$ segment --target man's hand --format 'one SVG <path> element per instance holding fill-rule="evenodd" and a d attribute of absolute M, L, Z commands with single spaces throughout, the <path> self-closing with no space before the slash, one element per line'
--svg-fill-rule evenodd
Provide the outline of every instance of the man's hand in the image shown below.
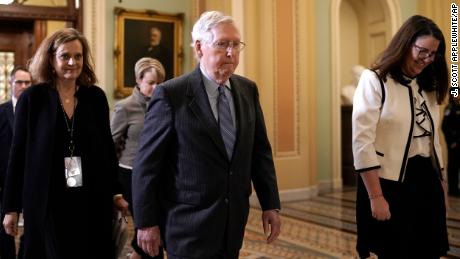
<path fill-rule="evenodd" d="M 268 234 L 267 240 L 267 244 L 269 244 L 276 240 L 280 233 L 281 229 L 281 221 L 278 212 L 275 210 L 266 210 L 268 211 L 263 211 L 262 217 L 263 225 L 264 232 L 267 237 Z"/>
<path fill-rule="evenodd" d="M 137 237 L 137 242 L 139 247 L 146 253 L 152 257 L 156 256 L 160 253 L 159 249 L 161 241 L 160 232 L 160 230 L 158 226 L 153 226 L 155 227 L 150 227 L 139 229 L 138 228 Z"/>
<path fill-rule="evenodd" d="M 18 231 L 18 213 L 16 212 L 10 212 L 5 215 L 3 222 L 3 224 L 5 231 L 8 235 L 15 236 L 17 235 Z"/>

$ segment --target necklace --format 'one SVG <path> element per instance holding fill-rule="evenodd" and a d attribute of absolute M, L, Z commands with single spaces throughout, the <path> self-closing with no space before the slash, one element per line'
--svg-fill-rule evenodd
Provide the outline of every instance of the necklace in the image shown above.
<path fill-rule="evenodd" d="M 74 93 L 69 95 L 68 93 L 69 93 L 68 91 L 66 95 L 63 90 L 61 91 L 57 91 L 59 92 L 59 96 L 61 101 L 62 102 L 66 104 L 69 104 L 70 103 L 72 98 L 75 98 L 76 86 L 75 89 Z"/>

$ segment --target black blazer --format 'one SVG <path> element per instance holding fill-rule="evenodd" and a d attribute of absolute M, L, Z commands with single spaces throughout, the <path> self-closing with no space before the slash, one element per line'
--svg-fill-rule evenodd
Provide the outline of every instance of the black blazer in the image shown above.
<path fill-rule="evenodd" d="M 164 243 L 169 254 L 193 258 L 206 258 L 217 253 L 224 245 L 231 251 L 238 251 L 241 247 L 249 210 L 249 197 L 252 191 L 251 182 L 253 183 L 263 210 L 280 209 L 280 204 L 271 147 L 268 140 L 263 116 L 255 83 L 234 74 L 230 79 L 236 115 L 237 135 L 232 161 L 228 160 L 218 125 L 213 115 L 205 89 L 199 65 L 192 73 L 167 81 L 156 88 L 153 99 L 150 103 L 139 145 L 139 151 L 134 163 L 132 183 L 135 223 L 137 228 L 160 226 Z"/>
<path fill-rule="evenodd" d="M 14 133 L 4 192 L 4 212 L 23 211 L 25 226 L 24 240 L 25 258 L 33 258 L 42 250 L 43 246 L 50 247 L 54 234 L 46 226 L 55 219 L 48 219 L 48 201 L 57 197 L 49 197 L 52 171 L 54 167 L 53 163 L 56 122 L 58 108 L 58 92 L 47 84 L 38 84 L 30 87 L 23 92 L 17 103 L 14 124 Z M 88 190 L 88 199 L 82 197 L 86 206 L 82 210 L 83 215 L 81 224 L 85 224 L 97 232 L 81 238 L 81 244 L 76 244 L 77 249 L 86 249 L 91 246 L 105 253 L 107 258 L 111 258 L 113 251 L 112 233 L 113 195 L 118 192 L 120 187 L 117 183 L 117 163 L 113 141 L 111 136 L 109 118 L 109 107 L 104 93 L 98 86 L 80 87 L 77 93 L 78 103 L 76 114 L 84 115 L 79 117 L 81 127 L 85 141 L 82 145 L 82 161 L 84 184 Z M 72 225 L 69 225 L 68 235 L 73 235 L 71 229 Z"/>
<path fill-rule="evenodd" d="M 14 118 L 13 105 L 11 100 L 0 105 L 0 199 L 2 195 L 4 187 L 4 184 L 9 156 L 12 138 L 13 136 L 13 124 Z"/>

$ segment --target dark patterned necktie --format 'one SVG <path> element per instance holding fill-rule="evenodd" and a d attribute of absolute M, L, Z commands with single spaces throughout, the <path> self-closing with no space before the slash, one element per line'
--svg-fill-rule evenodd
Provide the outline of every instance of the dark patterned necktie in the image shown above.
<path fill-rule="evenodd" d="M 217 108 L 218 108 L 219 124 L 221 133 L 226 149 L 229 160 L 231 159 L 233 151 L 235 140 L 235 127 L 233 126 L 233 122 L 230 110 L 229 102 L 225 94 L 224 86 L 219 86 L 218 88 L 219 94 Z"/>

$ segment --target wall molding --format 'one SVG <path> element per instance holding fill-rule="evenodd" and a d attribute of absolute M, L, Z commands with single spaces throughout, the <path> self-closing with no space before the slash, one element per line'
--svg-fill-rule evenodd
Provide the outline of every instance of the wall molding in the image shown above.
<path fill-rule="evenodd" d="M 243 41 L 245 41 L 245 25 L 244 27 L 245 21 L 245 15 L 244 0 L 232 0 L 232 16 L 235 21 L 236 25 L 239 30 L 240 35 Z M 239 60 L 239 64 L 235 72 L 235 73 L 240 75 L 245 76 L 245 74 L 246 68 L 245 55 L 240 55 Z"/>
<path fill-rule="evenodd" d="M 108 91 L 107 81 L 106 60 L 106 53 L 112 54 L 114 51 L 106 52 L 106 45 L 107 41 L 106 32 L 106 17 L 105 12 L 101 12 L 105 15 L 101 15 L 100 10 L 106 10 L 106 1 L 92 0 L 86 0 L 83 6 L 84 10 L 83 24 L 84 28 L 83 29 L 85 37 L 88 39 L 93 57 L 95 73 L 98 79 L 98 86 L 105 90 L 107 95 L 112 95 L 113 93 Z"/>
<path fill-rule="evenodd" d="M 332 0 L 331 5 L 331 82 L 331 95 L 331 113 L 332 139 L 331 143 L 332 165 L 332 182 L 338 182 L 341 177 L 342 166 L 341 165 L 342 161 L 341 156 L 341 124 L 340 101 L 340 63 L 341 65 L 340 56 L 340 7 L 343 0 Z M 336 188 L 340 186 L 332 186 Z"/>
<path fill-rule="evenodd" d="M 329 181 L 330 180 L 323 181 L 319 181 L 317 185 L 318 190 L 318 194 L 321 194 L 330 192 L 333 190 L 342 190 L 343 186 L 342 181 L 340 178 L 339 180 L 335 180 Z"/>

